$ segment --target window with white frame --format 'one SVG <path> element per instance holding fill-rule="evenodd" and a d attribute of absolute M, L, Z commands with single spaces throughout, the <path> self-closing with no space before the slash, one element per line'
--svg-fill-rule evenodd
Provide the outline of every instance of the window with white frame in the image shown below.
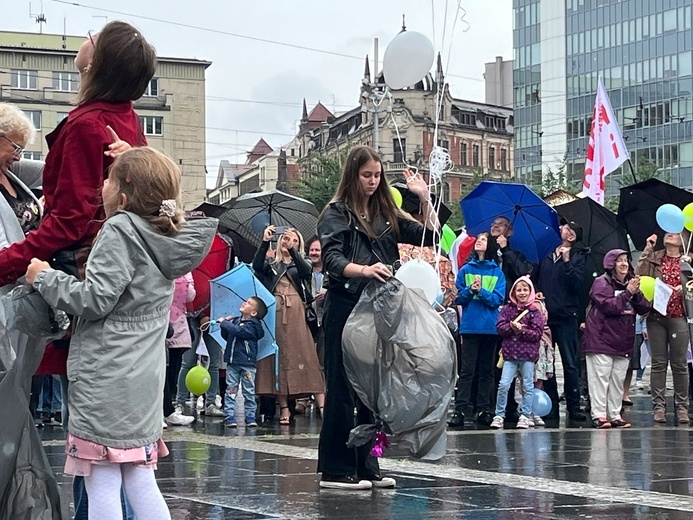
<path fill-rule="evenodd" d="M 37 70 L 16 70 L 11 70 L 11 87 L 19 89 L 37 89 Z"/>
<path fill-rule="evenodd" d="M 78 74 L 73 72 L 57 71 L 52 72 L 52 79 L 53 89 L 57 91 L 70 92 L 75 92 L 78 90 L 79 78 Z"/>
<path fill-rule="evenodd" d="M 26 159 L 37 160 L 41 160 L 41 152 L 33 151 L 24 151 L 22 155 L 23 158 Z"/>
<path fill-rule="evenodd" d="M 57 112 L 56 115 L 56 125 L 62 122 L 69 114 L 68 112 Z"/>
<path fill-rule="evenodd" d="M 31 120 L 34 126 L 37 130 L 41 130 L 41 110 L 23 110 L 24 114 Z"/>
<path fill-rule="evenodd" d="M 163 135 L 163 117 L 159 116 L 141 116 L 140 119 L 145 135 Z"/>
<path fill-rule="evenodd" d="M 159 92 L 158 78 L 152 78 L 150 81 L 144 94 L 144 96 L 156 96 L 160 93 Z"/>

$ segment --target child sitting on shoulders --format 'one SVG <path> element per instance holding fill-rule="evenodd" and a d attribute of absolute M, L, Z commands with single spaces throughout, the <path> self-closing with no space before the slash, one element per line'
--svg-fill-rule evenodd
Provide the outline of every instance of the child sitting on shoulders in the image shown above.
<path fill-rule="evenodd" d="M 224 360 L 227 364 L 226 373 L 227 392 L 224 399 L 225 425 L 234 428 L 238 426 L 235 417 L 235 403 L 240 383 L 244 397 L 245 421 L 247 427 L 257 427 L 255 416 L 257 406 L 255 400 L 255 381 L 258 347 L 258 341 L 264 337 L 264 332 L 261 321 L 267 314 L 267 307 L 263 300 L 256 296 L 252 296 L 242 303 L 240 307 L 241 317 L 234 317 L 220 318 L 221 335 L 227 342 L 224 354 Z"/>
<path fill-rule="evenodd" d="M 504 361 L 502 373 L 497 395 L 496 414 L 490 426 L 494 429 L 503 428 L 508 391 L 512 381 L 519 369 L 522 375 L 522 388 L 523 396 L 517 428 L 526 429 L 531 425 L 532 408 L 534 388 L 535 363 L 538 359 L 540 342 L 542 337 L 545 319 L 540 307 L 535 304 L 535 290 L 529 277 L 521 276 L 512 286 L 509 296 L 510 302 L 501 308 L 496 327 L 502 339 L 502 353 Z"/>

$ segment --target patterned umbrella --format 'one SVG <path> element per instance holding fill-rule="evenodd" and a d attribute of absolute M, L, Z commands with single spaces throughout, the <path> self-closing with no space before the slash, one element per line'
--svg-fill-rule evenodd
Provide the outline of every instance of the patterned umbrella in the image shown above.
<path fill-rule="evenodd" d="M 304 240 L 307 240 L 316 233 L 316 228 L 318 213 L 314 204 L 306 200 L 278 190 L 272 190 L 263 192 L 246 194 L 239 197 L 229 204 L 229 208 L 220 218 L 220 223 L 247 240 L 255 246 L 259 246 L 264 228 L 268 225 L 295 227 L 303 236 Z"/>

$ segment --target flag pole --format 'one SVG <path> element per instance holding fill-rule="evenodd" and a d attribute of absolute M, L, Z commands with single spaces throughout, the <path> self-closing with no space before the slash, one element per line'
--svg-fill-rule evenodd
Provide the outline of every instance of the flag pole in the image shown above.
<path fill-rule="evenodd" d="M 631 174 L 633 178 L 634 184 L 638 184 L 636 183 L 638 182 L 635 174 L 635 171 L 631 160 L 630 157 L 627 161 L 630 168 Z"/>

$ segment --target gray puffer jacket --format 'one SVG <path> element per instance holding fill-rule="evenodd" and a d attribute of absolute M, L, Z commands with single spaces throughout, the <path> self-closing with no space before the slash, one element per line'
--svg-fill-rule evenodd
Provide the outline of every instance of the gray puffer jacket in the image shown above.
<path fill-rule="evenodd" d="M 76 436 L 108 447 L 121 448 L 142 447 L 157 440 L 162 434 L 163 391 L 165 367 L 165 339 L 175 279 L 189 272 L 199 264 L 209 251 L 217 226 L 216 219 L 189 220 L 175 237 L 167 237 L 159 234 L 143 219 L 131 213 L 119 212 L 105 222 L 88 259 L 84 281 L 52 269 L 40 272 L 33 284 L 49 304 L 78 317 L 68 357 L 69 400 L 70 404 L 69 431 Z"/>

